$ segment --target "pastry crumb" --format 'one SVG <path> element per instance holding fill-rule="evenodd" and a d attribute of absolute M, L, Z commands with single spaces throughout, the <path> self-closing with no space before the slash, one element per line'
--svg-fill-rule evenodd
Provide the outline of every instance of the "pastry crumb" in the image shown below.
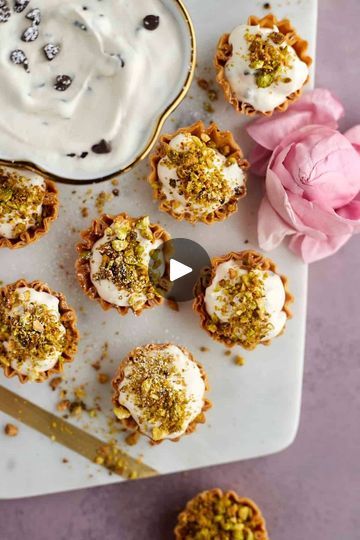
<path fill-rule="evenodd" d="M 4 428 L 4 432 L 7 436 L 12 437 L 13 437 L 17 436 L 19 431 L 18 427 L 13 424 L 7 423 Z"/>
<path fill-rule="evenodd" d="M 135 431 L 127 436 L 125 439 L 126 444 L 130 446 L 135 446 L 138 442 L 140 437 L 140 433 L 137 431 Z"/>
<path fill-rule="evenodd" d="M 62 377 L 56 377 L 49 381 L 49 385 L 54 392 L 62 382 Z"/>
<path fill-rule="evenodd" d="M 234 358 L 234 360 L 235 364 L 239 366 L 241 366 L 245 365 L 246 361 L 245 360 L 242 356 L 238 355 Z"/>
<path fill-rule="evenodd" d="M 97 377 L 99 383 L 102 384 L 106 384 L 109 380 L 109 375 L 108 375 L 105 373 L 99 373 Z"/>

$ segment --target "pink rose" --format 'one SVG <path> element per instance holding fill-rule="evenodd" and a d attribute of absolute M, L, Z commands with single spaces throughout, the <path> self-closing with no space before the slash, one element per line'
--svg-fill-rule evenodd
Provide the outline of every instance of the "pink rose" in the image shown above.
<path fill-rule="evenodd" d="M 259 119 L 248 127 L 249 134 L 257 143 L 250 159 L 257 174 L 266 174 L 266 192 L 260 207 L 258 219 L 258 234 L 260 247 L 265 250 L 270 250 L 278 246 L 286 235 L 292 235 L 289 247 L 307 263 L 315 261 L 334 253 L 355 233 L 360 232 L 360 125 L 343 134 L 337 131 L 337 122 L 343 113 L 342 105 L 326 90 L 318 89 L 306 95 L 296 103 L 285 113 L 276 114 L 269 119 Z"/>

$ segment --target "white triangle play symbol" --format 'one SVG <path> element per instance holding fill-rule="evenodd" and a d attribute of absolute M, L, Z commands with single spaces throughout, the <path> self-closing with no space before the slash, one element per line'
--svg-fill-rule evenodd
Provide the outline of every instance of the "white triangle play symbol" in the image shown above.
<path fill-rule="evenodd" d="M 192 268 L 174 259 L 170 259 L 170 281 L 172 282 L 192 272 L 193 270 Z"/>

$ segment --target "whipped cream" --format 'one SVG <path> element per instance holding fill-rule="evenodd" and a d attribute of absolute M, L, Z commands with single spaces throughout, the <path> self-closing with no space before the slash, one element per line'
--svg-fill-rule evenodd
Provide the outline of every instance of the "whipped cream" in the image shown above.
<path fill-rule="evenodd" d="M 27 160 L 61 176 L 83 179 L 95 178 L 114 173 L 128 165 L 138 156 L 151 135 L 155 121 L 172 100 L 184 76 L 183 41 L 180 26 L 164 0 L 122 0 L 110 1 L 88 0 L 37 0 L 20 13 L 15 13 L 11 5 L 11 15 L 8 21 L 0 25 L 0 97 L 2 108 L 0 119 L 0 146 L 2 159 Z M 39 9 L 40 17 L 32 14 L 32 21 L 27 16 L 34 7 Z M 25 29 L 31 29 L 25 38 L 26 42 L 22 39 Z"/>
<path fill-rule="evenodd" d="M 220 204 L 212 203 L 206 205 L 187 199 L 179 192 L 179 183 L 174 184 L 174 179 L 177 183 L 179 179 L 175 166 L 172 167 L 169 162 L 169 158 L 166 156 L 160 160 L 158 167 L 158 177 L 162 185 L 162 190 L 168 201 L 176 201 L 173 211 L 179 215 L 187 211 L 196 216 L 207 215 L 220 207 Z M 244 185 L 245 177 L 243 170 L 239 167 L 238 162 L 227 164 L 227 158 L 216 149 L 212 149 L 213 155 L 213 167 L 207 167 L 206 172 L 210 173 L 216 170 L 222 173 L 230 190 L 229 194 L 225 196 L 221 207 L 228 202 L 234 194 L 236 190 Z M 180 133 L 170 141 L 169 146 L 180 152 L 188 150 L 193 141 L 192 134 Z"/>
<path fill-rule="evenodd" d="M 22 303 L 23 304 L 13 308 L 9 315 L 22 314 L 26 315 L 26 305 L 35 304 L 46 306 L 48 310 L 56 321 L 59 321 L 59 328 L 62 335 L 66 333 L 65 327 L 60 323 L 59 300 L 51 294 L 26 287 L 20 287 L 15 291 Z M 45 359 L 40 360 L 35 357 L 30 357 L 21 362 L 14 361 L 11 363 L 11 367 L 22 374 L 28 376 L 30 380 L 36 380 L 40 374 L 53 368 L 56 364 L 62 354 L 62 351 L 54 351 Z M 8 349 L 9 345 L 5 343 L 5 349 Z"/>
<path fill-rule="evenodd" d="M 256 69 L 250 68 L 248 58 L 249 44 L 245 37 L 246 34 L 260 34 L 264 40 L 273 32 L 278 32 L 277 26 L 271 29 L 258 26 L 240 25 L 231 32 L 229 39 L 233 52 L 225 67 L 225 75 L 230 85 L 238 100 L 249 104 L 253 106 L 255 110 L 262 112 L 272 111 L 284 102 L 288 96 L 302 88 L 309 74 L 309 70 L 306 64 L 300 60 L 295 51 L 291 46 L 284 43 L 274 46 L 286 49 L 290 57 L 290 63 L 289 67 L 284 66 L 282 70 L 282 75 L 279 81 L 273 83 L 266 88 L 262 88 L 257 85 L 255 77 Z M 289 81 L 283 83 L 283 78 Z"/>
<path fill-rule="evenodd" d="M 186 397 L 185 416 L 182 427 L 179 431 L 170 433 L 164 433 L 162 439 L 174 439 L 184 434 L 190 423 L 201 413 L 204 403 L 205 384 L 199 368 L 195 362 L 176 345 L 169 345 L 165 348 L 161 348 L 161 355 L 168 355 L 171 359 L 171 365 L 175 370 L 176 374 L 172 374 L 169 379 L 174 389 L 181 389 L 184 385 Z M 131 379 L 133 372 L 133 364 L 129 363 L 125 366 L 124 374 L 124 378 L 119 387 L 120 394 L 119 399 L 119 404 L 126 408 L 134 419 L 142 432 L 152 438 L 154 428 L 158 428 L 161 423 L 152 423 L 144 419 L 144 412 L 136 403 L 136 396 L 121 390 L 126 386 Z M 147 353 L 155 358 L 159 355 L 159 351 L 154 350 Z M 182 379 L 182 385 L 178 380 Z"/>
<path fill-rule="evenodd" d="M 9 239 L 13 239 L 18 237 L 18 233 L 16 231 L 16 227 L 20 225 L 25 226 L 26 230 L 35 225 L 36 221 L 36 218 L 40 217 L 42 213 L 42 204 L 39 204 L 32 214 L 22 217 L 17 217 L 15 221 L 12 216 L 8 215 L 0 216 L 0 236 Z M 8 175 L 16 173 L 22 179 L 18 181 L 19 187 L 39 186 L 45 191 L 45 182 L 43 178 L 32 171 L 19 169 L 11 169 L 6 167 L 2 167 L 3 174 Z"/>
<path fill-rule="evenodd" d="M 269 316 L 268 322 L 271 324 L 271 330 L 269 330 L 261 341 L 265 341 L 277 336 L 284 328 L 287 318 L 286 314 L 283 310 L 286 298 L 284 286 L 280 276 L 270 271 L 257 270 L 253 270 L 262 280 L 264 287 L 264 295 L 263 302 L 265 311 Z M 229 278 L 229 269 L 235 269 L 237 276 L 243 275 L 248 272 L 244 269 L 240 268 L 237 260 L 231 260 L 221 264 L 217 267 L 215 275 L 211 284 L 206 290 L 205 295 L 206 312 L 211 316 L 216 315 L 221 322 L 229 322 L 236 316 L 234 307 L 228 304 L 219 284 L 224 278 L 236 284 L 239 277 Z M 226 310 L 220 309 L 220 305 L 224 307 L 224 302 L 228 309 Z"/>
<path fill-rule="evenodd" d="M 97 279 L 96 274 L 100 271 L 102 260 L 102 255 L 99 250 L 105 244 L 117 238 L 113 230 L 109 230 L 93 246 L 90 258 L 90 272 L 91 280 L 101 298 L 113 305 L 117 306 L 128 307 L 134 303 L 130 300 L 136 296 L 137 307 L 141 307 L 146 302 L 147 298 L 146 294 L 139 292 L 130 291 L 126 289 L 119 288 L 115 283 L 108 279 Z M 142 248 L 141 260 L 143 267 L 148 268 L 150 260 L 150 252 L 158 248 L 162 244 L 162 240 L 158 239 L 150 240 L 143 237 L 140 230 L 134 229 L 137 244 Z M 164 260 L 158 270 L 160 276 L 164 271 Z"/>

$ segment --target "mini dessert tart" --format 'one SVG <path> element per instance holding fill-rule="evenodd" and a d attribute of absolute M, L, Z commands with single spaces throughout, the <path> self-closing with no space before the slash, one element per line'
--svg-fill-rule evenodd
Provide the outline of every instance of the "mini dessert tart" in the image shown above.
<path fill-rule="evenodd" d="M 21 248 L 34 242 L 47 233 L 52 222 L 57 218 L 59 205 L 57 193 L 57 189 L 52 181 L 29 170 L 20 168 L 15 166 L 10 168 L 0 163 L 0 247 L 6 247 L 12 249 Z"/>
<path fill-rule="evenodd" d="M 173 134 L 161 136 L 158 148 L 150 158 L 151 168 L 151 173 L 148 180 L 153 189 L 155 199 L 160 200 L 160 209 L 178 220 L 186 220 L 190 222 L 204 222 L 210 224 L 217 221 L 222 221 L 237 210 L 237 201 L 246 196 L 246 186 L 247 178 L 246 171 L 249 167 L 249 163 L 244 159 L 242 151 L 229 131 L 221 132 L 213 122 L 208 128 L 200 121 L 191 126 L 182 128 Z"/>
<path fill-rule="evenodd" d="M 240 497 L 233 491 L 224 492 L 220 489 L 216 488 L 201 493 L 188 502 L 184 510 L 179 514 L 175 532 L 175 540 L 269 540 L 265 520 L 260 510 L 254 502 L 248 498 Z"/>
<path fill-rule="evenodd" d="M 207 377 L 203 368 L 186 348 L 169 343 L 164 344 L 151 344 L 136 348 L 121 362 L 112 383 L 114 391 L 113 395 L 114 413 L 127 429 L 139 431 L 150 438 L 153 444 L 157 444 L 166 439 L 177 442 L 183 435 L 192 433 L 196 428 L 197 423 L 205 423 L 205 413 L 211 406 L 210 401 L 205 397 L 205 393 L 208 389 Z"/>
<path fill-rule="evenodd" d="M 42 382 L 55 374 L 63 372 L 63 364 L 72 362 L 76 353 L 79 336 L 76 324 L 76 316 L 74 310 L 68 305 L 64 296 L 50 289 L 48 285 L 40 281 L 27 282 L 23 279 L 0 289 L 0 365 L 3 369 L 6 377 L 10 378 L 17 376 L 22 384 L 29 381 Z"/>
<path fill-rule="evenodd" d="M 223 89 L 226 98 L 229 102 L 239 112 L 250 116 L 260 113 L 269 116 L 276 110 L 282 112 L 301 95 L 304 86 L 309 78 L 309 67 L 313 60 L 306 54 L 308 43 L 299 37 L 288 19 L 278 21 L 274 15 L 269 14 L 261 19 L 254 16 L 249 17 L 247 24 L 238 26 L 229 34 L 224 34 L 219 41 L 215 58 L 215 66 L 217 73 L 217 80 Z"/>
<path fill-rule="evenodd" d="M 212 260 L 212 268 L 205 269 L 196 287 L 196 297 L 194 303 L 194 310 L 200 315 L 202 327 L 208 332 L 213 339 L 222 343 L 229 347 L 239 345 L 248 350 L 254 349 L 258 344 L 269 345 L 272 339 L 284 331 L 287 319 L 292 317 L 289 307 L 294 298 L 287 289 L 287 278 L 277 273 L 276 265 L 269 259 L 254 251 L 244 251 L 242 252 L 232 252 L 227 255 Z"/>
<path fill-rule="evenodd" d="M 98 301 L 104 310 L 115 308 L 121 315 L 125 315 L 131 310 L 138 316 L 144 309 L 151 308 L 163 302 L 163 296 L 160 292 L 160 288 L 153 286 L 166 275 L 167 267 L 166 255 L 159 247 L 170 239 L 168 233 L 159 225 L 150 223 L 149 217 L 134 218 L 123 213 L 116 216 L 103 215 L 99 219 L 94 220 L 90 228 L 82 232 L 82 241 L 77 247 L 79 257 L 76 263 L 76 271 L 79 282 L 83 290 L 89 298 Z"/>

